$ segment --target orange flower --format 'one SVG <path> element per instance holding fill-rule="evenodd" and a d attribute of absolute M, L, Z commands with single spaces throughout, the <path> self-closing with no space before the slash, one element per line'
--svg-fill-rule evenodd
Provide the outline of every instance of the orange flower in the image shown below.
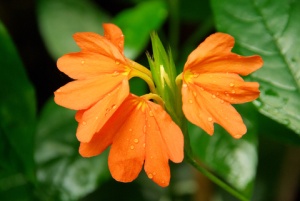
<path fill-rule="evenodd" d="M 112 24 L 104 24 L 104 36 L 89 32 L 83 33 L 75 33 L 74 38 L 81 50 L 80 52 L 67 54 L 58 59 L 57 65 L 60 70 L 75 80 L 58 89 L 55 93 L 55 102 L 60 105 L 71 109 L 78 110 L 78 114 L 82 117 L 77 130 L 77 137 L 79 141 L 88 142 L 96 132 L 100 130 L 101 128 L 128 95 L 129 91 L 128 78 L 133 62 L 126 58 L 123 53 L 124 37 L 121 30 L 116 26 Z"/>
<path fill-rule="evenodd" d="M 214 131 L 213 123 L 218 123 L 228 131 L 234 138 L 240 138 L 247 130 L 240 115 L 231 104 L 243 103 L 251 101 L 255 99 L 260 95 L 258 82 L 245 82 L 238 74 L 245 76 L 255 71 L 261 67 L 263 62 L 260 56 L 253 56 L 245 57 L 232 53 L 231 50 L 234 45 L 234 38 L 227 34 L 221 33 L 216 33 L 210 36 L 193 51 L 189 56 L 185 64 L 182 78 L 183 80 L 182 90 L 183 112 L 189 121 L 205 130 L 208 134 L 212 135 Z"/>
<path fill-rule="evenodd" d="M 145 98 L 147 95 L 140 97 L 130 94 L 118 109 L 106 123 L 103 128 L 94 135 L 90 142 L 87 143 L 81 142 L 79 151 L 82 156 L 89 157 L 97 155 L 101 153 L 110 145 L 111 145 L 108 161 L 110 172 L 115 180 L 125 182 L 129 182 L 135 179 L 141 171 L 143 164 L 148 177 L 162 187 L 169 185 L 170 175 L 170 171 L 168 163 L 169 158 L 172 162 L 180 163 L 183 159 L 183 136 L 181 130 L 172 120 L 169 115 L 165 112 L 161 106 L 150 101 Z M 77 121 L 82 122 L 82 115 L 77 115 Z"/>

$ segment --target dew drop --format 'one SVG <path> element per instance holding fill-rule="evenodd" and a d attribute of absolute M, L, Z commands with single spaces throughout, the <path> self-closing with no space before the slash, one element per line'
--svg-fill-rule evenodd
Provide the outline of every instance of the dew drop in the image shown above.
<path fill-rule="evenodd" d="M 192 105 L 193 101 L 192 99 L 191 99 L 189 99 L 189 103 L 191 103 Z"/>
<path fill-rule="evenodd" d="M 99 117 L 97 116 L 95 117 L 96 121 Z"/>
<path fill-rule="evenodd" d="M 234 94 L 237 92 L 234 90 L 231 91 L 233 95 Z"/>
<path fill-rule="evenodd" d="M 208 121 L 211 122 L 213 120 L 212 117 L 208 117 Z"/>
<path fill-rule="evenodd" d="M 152 179 L 153 177 L 153 176 L 150 172 L 148 175 L 148 178 Z"/>
<path fill-rule="evenodd" d="M 187 84 L 183 84 L 182 87 L 186 88 L 187 86 Z"/>
<path fill-rule="evenodd" d="M 83 60 L 82 59 L 81 64 L 84 64 L 86 62 Z"/>
<path fill-rule="evenodd" d="M 226 91 L 225 93 L 228 98 L 229 95 Z"/>
<path fill-rule="evenodd" d="M 133 143 L 138 143 L 139 141 L 137 138 L 133 140 L 135 142 Z"/>
<path fill-rule="evenodd" d="M 114 71 L 112 75 L 113 76 L 118 76 L 120 73 L 118 71 Z"/>
<path fill-rule="evenodd" d="M 192 76 L 195 78 L 199 77 L 199 74 L 197 73 Z"/>
<path fill-rule="evenodd" d="M 233 101 L 235 99 L 231 97 L 230 100 Z"/>
<path fill-rule="evenodd" d="M 149 111 L 149 116 L 153 117 L 154 116 L 152 110 Z"/>
<path fill-rule="evenodd" d="M 83 121 L 82 124 L 85 125 L 87 124 L 86 121 Z"/>
<path fill-rule="evenodd" d="M 132 146 L 131 144 L 130 149 L 133 150 L 134 148 L 133 144 Z"/>
<path fill-rule="evenodd" d="M 234 83 L 230 83 L 229 86 L 232 87 L 234 86 Z"/>
<path fill-rule="evenodd" d="M 146 129 L 147 127 L 148 126 L 144 125 L 143 130 L 144 133 L 146 133 Z"/>
<path fill-rule="evenodd" d="M 121 63 L 119 61 L 115 61 L 115 64 L 119 65 Z"/>
<path fill-rule="evenodd" d="M 116 105 L 114 103 L 112 106 L 112 109 L 116 109 Z"/>
<path fill-rule="evenodd" d="M 143 143 L 143 148 L 145 148 L 145 143 Z"/>
<path fill-rule="evenodd" d="M 213 94 L 212 97 L 214 100 L 216 97 L 216 95 Z"/>
<path fill-rule="evenodd" d="M 197 95 L 197 94 L 194 90 L 193 94 L 195 98 Z"/>

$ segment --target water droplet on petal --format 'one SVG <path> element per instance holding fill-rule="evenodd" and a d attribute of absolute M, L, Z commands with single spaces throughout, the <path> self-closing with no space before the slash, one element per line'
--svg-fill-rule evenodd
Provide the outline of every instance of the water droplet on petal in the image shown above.
<path fill-rule="evenodd" d="M 232 87 L 234 86 L 234 83 L 230 83 L 229 86 Z"/>
<path fill-rule="evenodd" d="M 83 121 L 82 124 L 85 125 L 87 124 L 86 121 Z"/>
<path fill-rule="evenodd" d="M 193 94 L 195 98 L 197 95 L 197 94 L 194 90 Z"/>
<path fill-rule="evenodd" d="M 145 143 L 143 143 L 143 148 L 145 148 Z"/>
<path fill-rule="evenodd" d="M 197 73 L 192 76 L 195 78 L 199 77 L 199 74 Z"/>
<path fill-rule="evenodd" d="M 84 64 L 86 62 L 83 60 L 82 59 L 81 64 Z"/>
<path fill-rule="evenodd" d="M 187 84 L 183 84 L 182 87 L 186 88 L 187 86 Z"/>
<path fill-rule="evenodd" d="M 225 93 L 228 98 L 229 95 L 226 91 Z"/>
<path fill-rule="evenodd" d="M 116 109 L 116 105 L 114 103 L 112 106 L 112 109 Z"/>
<path fill-rule="evenodd" d="M 213 94 L 212 97 L 214 100 L 216 97 L 216 95 Z"/>
<path fill-rule="evenodd" d="M 149 116 L 153 117 L 154 116 L 152 110 L 149 111 Z"/>
<path fill-rule="evenodd" d="M 115 61 L 115 64 L 119 65 L 121 63 L 119 61 Z"/>
<path fill-rule="evenodd" d="M 133 144 L 132 146 L 131 144 L 130 149 L 133 150 L 134 148 Z"/>
<path fill-rule="evenodd" d="M 192 99 L 191 99 L 189 99 L 189 103 L 191 103 L 192 105 L 193 101 Z"/>
<path fill-rule="evenodd" d="M 114 71 L 112 75 L 113 76 L 118 76 L 120 73 L 118 71 Z"/>
<path fill-rule="evenodd" d="M 208 121 L 211 122 L 213 120 L 212 117 L 208 117 Z"/>
<path fill-rule="evenodd" d="M 133 140 L 135 142 L 133 143 L 138 143 L 139 141 L 137 138 Z"/>
<path fill-rule="evenodd" d="M 231 91 L 233 95 L 234 94 L 237 92 L 234 90 Z"/>
<path fill-rule="evenodd" d="M 154 178 L 153 177 L 153 176 L 150 172 L 148 175 L 149 180 L 150 179 Z"/>
<path fill-rule="evenodd" d="M 147 127 L 148 126 L 144 125 L 143 130 L 144 133 L 146 133 L 146 129 Z"/>
<path fill-rule="evenodd" d="M 95 117 L 96 121 L 99 117 L 97 116 Z"/>

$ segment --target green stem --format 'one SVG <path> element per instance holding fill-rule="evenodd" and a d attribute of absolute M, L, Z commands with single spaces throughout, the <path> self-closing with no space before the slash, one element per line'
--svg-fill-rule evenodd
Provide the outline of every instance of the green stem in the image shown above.
<path fill-rule="evenodd" d="M 236 197 L 237 198 L 242 201 L 247 201 L 250 199 L 248 199 L 242 194 L 233 188 L 229 185 L 224 182 L 213 174 L 200 165 L 192 155 L 191 157 L 191 153 L 188 149 L 186 150 L 185 148 L 185 152 L 186 160 L 199 171 L 208 178 L 216 184 L 221 187 L 229 193 Z"/>
<path fill-rule="evenodd" d="M 133 77 L 138 77 L 142 79 L 148 84 L 149 88 L 152 93 L 156 94 L 156 90 L 155 85 L 153 81 L 151 71 L 145 67 L 141 65 L 140 64 L 133 61 L 131 61 L 131 67 L 132 69 L 129 75 L 129 79 Z"/>

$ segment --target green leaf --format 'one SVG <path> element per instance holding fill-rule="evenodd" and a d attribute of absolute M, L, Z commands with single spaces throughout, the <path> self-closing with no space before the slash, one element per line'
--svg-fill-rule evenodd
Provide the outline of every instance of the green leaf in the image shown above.
<path fill-rule="evenodd" d="M 4 26 L 0 23 L 0 53 L 1 57 L 0 62 L 0 92 L 1 96 L 0 101 L 0 170 L 0 187 L 6 179 L 15 176 L 21 178 L 19 181 L 12 179 L 10 185 L 7 186 L 14 188 L 25 183 L 24 182 L 18 183 L 21 180 L 35 182 L 35 166 L 33 158 L 34 137 L 36 122 L 36 112 L 35 91 L 27 76 L 23 65 L 15 47 Z M 7 175 L 4 174 L 6 171 Z"/>
<path fill-rule="evenodd" d="M 261 113 L 273 119 L 291 129 L 300 136 L 300 66 L 300 40 L 299 36 L 300 30 L 299 22 L 300 14 L 300 1 L 292 1 L 280 0 L 272 2 L 265 0 L 230 0 L 212 0 L 212 6 L 215 16 L 216 24 L 219 31 L 226 32 L 234 36 L 236 40 L 236 51 L 244 55 L 248 55 L 257 54 L 262 56 L 264 61 L 264 67 L 251 76 L 252 80 L 260 82 L 261 95 L 259 99 L 254 102 Z"/>
<path fill-rule="evenodd" d="M 37 5 L 37 15 L 40 31 L 45 43 L 48 50 L 51 55 L 55 60 L 64 54 L 71 52 L 79 51 L 79 49 L 73 40 L 72 35 L 77 32 L 95 32 L 100 34 L 103 33 L 102 23 L 106 22 L 110 19 L 108 15 L 89 0 L 38 0 Z"/>
<path fill-rule="evenodd" d="M 133 59 L 140 55 L 140 54 L 144 49 L 149 41 L 151 32 L 160 28 L 167 16 L 167 12 L 166 5 L 164 1 L 148 1 L 140 3 L 135 7 L 125 10 L 118 14 L 112 21 L 121 28 L 125 37 L 125 45 L 124 52 L 127 57 Z"/>
<path fill-rule="evenodd" d="M 235 188 L 249 198 L 251 197 L 253 188 L 254 180 L 256 175 L 257 157 L 257 144 L 256 125 L 254 124 L 256 117 L 255 113 L 253 113 L 253 106 L 249 104 L 239 105 L 238 110 L 240 112 L 247 127 L 248 131 L 241 139 L 237 140 L 233 138 L 223 129 L 219 126 L 215 126 L 215 132 L 213 136 L 210 136 L 199 128 L 189 123 L 189 130 L 192 149 L 202 162 L 209 166 L 215 173 L 219 175 Z"/>
<path fill-rule="evenodd" d="M 76 137 L 76 130 L 77 124 L 74 117 L 76 112 L 61 107 L 55 104 L 52 98 L 45 106 L 42 111 L 37 131 L 37 136 L 36 159 L 38 166 L 38 179 L 41 184 L 40 195 L 45 197 L 52 198 L 52 200 L 77 200 L 98 187 L 98 184 L 106 180 L 109 176 L 107 165 L 107 154 L 105 153 L 99 156 L 90 158 L 82 158 L 78 152 L 79 143 Z"/>

